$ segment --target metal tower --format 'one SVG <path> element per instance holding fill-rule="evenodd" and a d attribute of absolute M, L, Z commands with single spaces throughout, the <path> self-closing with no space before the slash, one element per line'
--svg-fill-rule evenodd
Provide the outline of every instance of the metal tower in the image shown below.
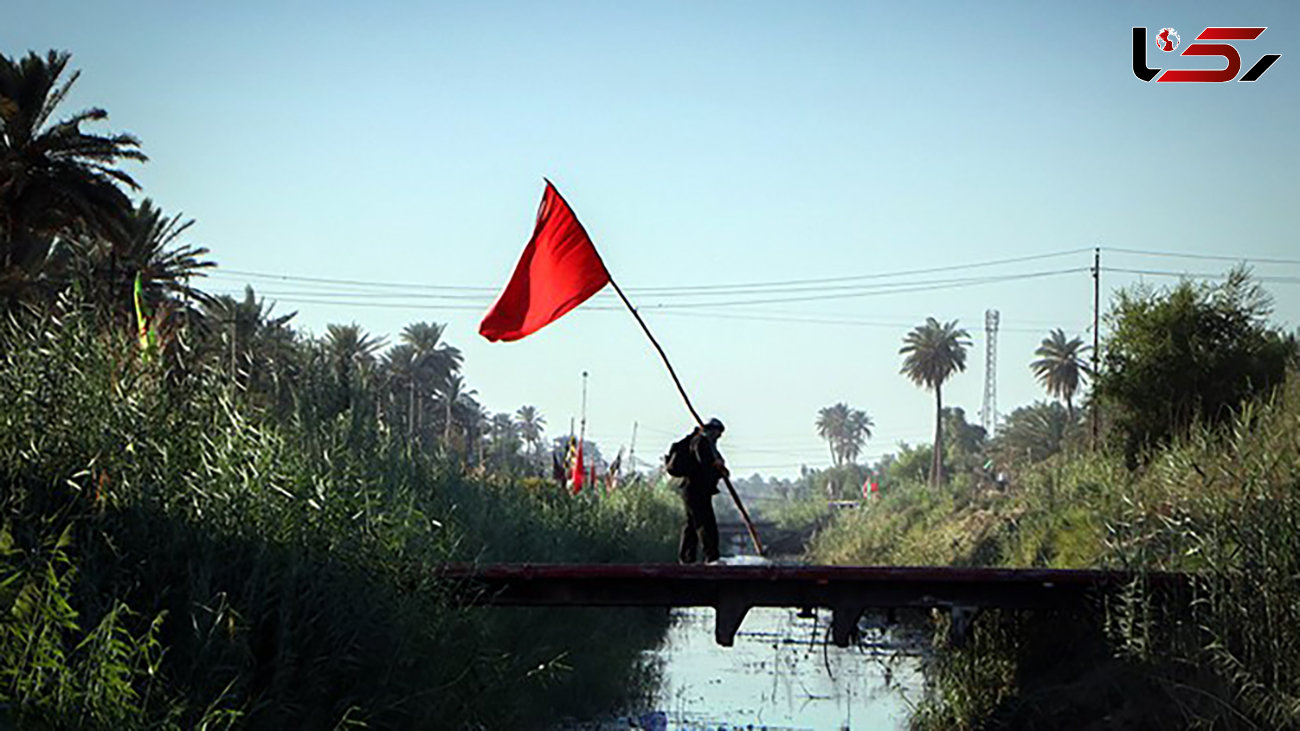
<path fill-rule="evenodd" d="M 983 404 L 980 415 L 982 425 L 988 437 L 993 437 L 997 423 L 996 384 L 997 336 L 1000 316 L 998 310 L 987 310 L 985 318 L 986 342 L 986 362 Z"/>

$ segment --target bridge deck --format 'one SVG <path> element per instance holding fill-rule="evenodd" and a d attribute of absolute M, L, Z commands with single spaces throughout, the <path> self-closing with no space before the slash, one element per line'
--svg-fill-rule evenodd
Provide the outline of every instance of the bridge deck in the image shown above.
<path fill-rule="evenodd" d="M 441 567 L 441 578 L 464 583 L 468 602 L 504 606 L 712 606 L 716 612 L 715 636 L 720 645 L 730 646 L 745 614 L 754 606 L 810 608 L 821 607 L 832 609 L 832 637 L 837 645 L 847 646 L 864 609 L 912 607 L 946 609 L 965 620 L 983 608 L 1066 608 L 1083 606 L 1086 602 L 1129 584 L 1137 575 L 1127 572 L 1092 570 L 1017 569 L 921 567 L 843 567 L 756 565 L 683 566 L 671 564 L 611 565 L 509 564 L 501 565 L 452 565 Z M 1185 578 L 1176 574 L 1148 573 L 1143 578 L 1156 585 L 1180 586 Z"/>

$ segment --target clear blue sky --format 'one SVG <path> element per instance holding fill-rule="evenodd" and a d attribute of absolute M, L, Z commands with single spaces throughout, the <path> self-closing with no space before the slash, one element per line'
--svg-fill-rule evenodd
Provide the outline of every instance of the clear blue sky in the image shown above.
<path fill-rule="evenodd" d="M 506 281 L 531 229 L 544 175 L 555 181 L 586 225 L 614 276 L 627 288 L 722 284 L 886 273 L 1098 247 L 1298 259 L 1300 5 L 1251 2 L 1248 10 L 1193 3 L 1033 3 L 917 4 L 717 2 L 523 3 L 51 3 L 20 0 L 7 6 L 0 41 L 6 55 L 66 48 L 83 75 L 66 110 L 103 105 L 113 128 L 138 134 L 152 161 L 131 171 L 162 207 L 198 219 L 191 236 L 228 270 L 425 285 L 497 288 Z M 674 299 L 652 292 L 634 293 L 703 412 L 729 422 L 725 446 L 737 472 L 788 475 L 829 461 L 812 425 L 819 408 L 841 400 L 867 411 L 877 423 L 868 458 L 931 435 L 933 397 L 898 374 L 900 338 L 927 316 L 960 320 L 974 339 L 967 369 L 945 388 L 945 400 L 977 419 L 984 385 L 984 310 L 1000 309 L 998 401 L 1002 413 L 1044 396 L 1026 367 L 1038 342 L 1052 326 L 1090 338 L 1092 279 L 1084 271 L 950 289 L 806 302 L 656 310 Z M 581 371 L 590 370 L 589 433 L 611 454 L 641 425 L 638 455 L 657 455 L 689 421 L 664 371 L 630 317 L 602 296 L 524 342 L 488 345 L 475 332 L 490 291 L 468 290 L 470 310 L 442 309 L 415 289 L 344 289 L 344 305 L 307 302 L 334 288 L 224 274 L 210 280 L 213 291 L 235 292 L 248 280 L 299 315 L 296 322 L 319 334 L 329 322 L 354 322 L 389 336 L 416 319 L 447 322 L 449 340 L 465 352 L 467 378 L 493 412 L 536 404 L 556 436 L 578 411 Z M 1267 25 L 1260 40 L 1240 43 L 1244 69 L 1265 52 L 1284 55 L 1256 84 L 1146 84 L 1130 72 L 1130 27 L 1175 27 L 1186 46 L 1206 25 Z M 1090 252 L 1017 264 L 897 278 L 906 281 L 1087 268 Z M 1221 273 L 1230 263 L 1107 252 L 1105 267 Z M 1277 281 L 1278 320 L 1293 328 L 1300 319 L 1300 285 Z M 1208 67 L 1155 49 L 1147 51 L 1151 66 Z M 1259 265 L 1263 275 L 1300 277 L 1300 265 Z M 1107 272 L 1104 290 L 1135 283 L 1139 274 Z"/>

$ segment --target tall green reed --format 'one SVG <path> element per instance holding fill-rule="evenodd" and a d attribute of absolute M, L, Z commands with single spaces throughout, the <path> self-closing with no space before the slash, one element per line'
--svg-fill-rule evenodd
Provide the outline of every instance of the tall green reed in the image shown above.
<path fill-rule="evenodd" d="M 29 555 L 60 534 L 67 569 L 52 589 L 89 630 L 84 651 L 122 652 L 127 674 L 85 681 L 135 710 L 133 726 L 218 724 L 333 726 L 337 724 L 443 728 L 546 725 L 549 713 L 591 713 L 646 681 L 637 657 L 667 626 L 663 612 L 545 612 L 466 609 L 435 573 L 444 561 L 643 561 L 670 558 L 675 506 L 667 495 L 629 489 L 598 500 L 575 500 L 557 490 L 491 477 L 472 479 L 387 433 L 368 413 L 285 420 L 243 399 L 218 369 L 177 372 L 163 359 L 142 363 L 128 339 L 100 326 L 93 315 L 66 301 L 54 310 L 13 318 L 0 336 L 0 514 L 13 550 Z M 48 689 L 13 701 L 8 713 L 24 716 L 51 707 L 58 725 L 116 726 L 106 715 L 75 722 L 29 663 L 14 681 Z"/>

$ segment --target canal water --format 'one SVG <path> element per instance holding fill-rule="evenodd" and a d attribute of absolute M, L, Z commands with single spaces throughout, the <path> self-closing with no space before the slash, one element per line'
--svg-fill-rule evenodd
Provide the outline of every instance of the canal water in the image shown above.
<path fill-rule="evenodd" d="M 905 728 L 912 704 L 917 703 L 924 688 L 919 659 L 929 643 L 924 633 L 901 626 L 871 627 L 871 618 L 864 618 L 857 646 L 836 648 L 829 640 L 830 611 L 818 610 L 815 616 L 801 616 L 797 609 L 753 608 L 746 616 L 732 648 L 719 647 L 714 640 L 714 614 L 711 608 L 674 609 L 673 622 L 662 645 L 646 654 L 646 661 L 658 670 L 660 682 L 646 708 L 629 709 L 621 716 L 569 728 L 598 729 L 717 729 L 820 730 Z M 726 563 L 738 563 L 744 559 L 728 558 Z"/>

